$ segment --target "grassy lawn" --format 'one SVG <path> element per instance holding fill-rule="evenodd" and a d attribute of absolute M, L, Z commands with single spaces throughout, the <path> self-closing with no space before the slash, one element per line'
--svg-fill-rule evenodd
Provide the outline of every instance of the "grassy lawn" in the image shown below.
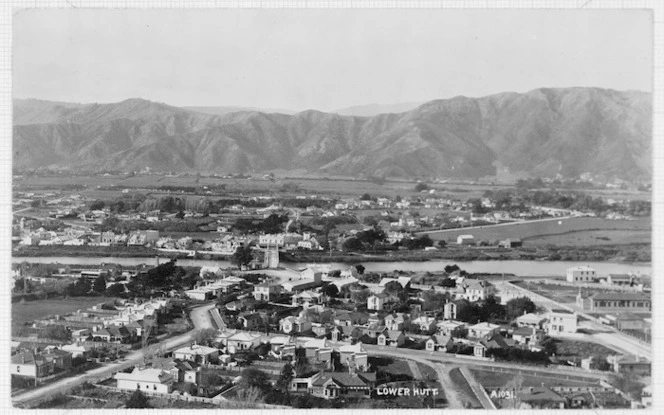
<path fill-rule="evenodd" d="M 644 231 L 649 233 L 652 225 L 649 218 L 641 218 L 633 221 L 621 220 L 609 220 L 601 218 L 583 217 L 576 217 L 567 219 L 551 220 L 540 222 L 520 222 L 509 225 L 497 226 L 485 226 L 481 228 L 442 231 L 428 234 L 434 240 L 456 240 L 458 235 L 471 233 L 478 240 L 487 240 L 511 238 L 517 238 L 521 239 L 555 235 L 572 235 L 571 232 L 597 230 L 602 231 L 611 230 L 631 233 Z M 596 240 L 600 242 L 607 242 L 602 240 Z"/>
<path fill-rule="evenodd" d="M 63 315 L 81 310 L 85 310 L 97 304 L 114 300 L 115 298 L 101 297 L 82 297 L 62 299 L 51 299 L 22 302 L 12 304 L 12 324 L 21 324 L 51 315 Z"/>
<path fill-rule="evenodd" d="M 652 232 L 649 230 L 604 230 L 596 231 L 573 231 L 568 233 L 557 235 L 538 236 L 526 239 L 526 242 L 529 246 L 534 245 L 549 245 L 572 246 L 610 245 L 621 244 L 629 244 L 650 243 L 652 238 Z"/>

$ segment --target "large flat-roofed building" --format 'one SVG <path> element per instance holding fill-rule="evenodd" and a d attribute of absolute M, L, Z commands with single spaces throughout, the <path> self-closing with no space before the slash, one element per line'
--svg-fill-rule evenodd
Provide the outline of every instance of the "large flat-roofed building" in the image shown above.
<path fill-rule="evenodd" d="M 576 267 L 568 268 L 566 274 L 566 280 L 569 282 L 577 282 L 592 283 L 596 276 L 596 270 L 590 267 L 586 266 L 578 266 Z"/>
<path fill-rule="evenodd" d="M 597 292 L 585 298 L 579 293 L 576 300 L 577 306 L 581 308 L 585 311 L 601 313 L 606 312 L 624 311 L 627 312 L 651 312 L 652 303 L 651 299 L 648 295 L 641 293 L 625 293 L 621 292 L 613 293 L 607 293 Z"/>

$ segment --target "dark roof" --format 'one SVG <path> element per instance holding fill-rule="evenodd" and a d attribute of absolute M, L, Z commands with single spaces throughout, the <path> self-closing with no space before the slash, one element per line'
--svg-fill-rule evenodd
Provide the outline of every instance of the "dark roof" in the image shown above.
<path fill-rule="evenodd" d="M 321 372 L 319 378 L 312 383 L 313 386 L 321 386 L 329 380 L 331 379 L 336 383 L 343 387 L 370 387 L 369 383 L 375 382 L 375 373 L 357 373 L 335 372 Z"/>
<path fill-rule="evenodd" d="M 593 294 L 590 298 L 594 300 L 612 301 L 629 300 L 645 301 L 649 301 L 652 299 L 648 296 L 643 294 L 633 293 L 604 293 L 598 292 Z"/>
<path fill-rule="evenodd" d="M 552 309 L 551 311 L 552 313 L 567 314 L 572 314 L 574 313 L 568 310 L 564 309 L 557 308 L 559 309 Z"/>
<path fill-rule="evenodd" d="M 530 388 L 527 388 L 520 391 L 519 396 L 522 402 L 539 402 L 543 403 L 548 402 L 565 402 L 565 399 L 550 389 L 542 387 L 534 387 Z"/>

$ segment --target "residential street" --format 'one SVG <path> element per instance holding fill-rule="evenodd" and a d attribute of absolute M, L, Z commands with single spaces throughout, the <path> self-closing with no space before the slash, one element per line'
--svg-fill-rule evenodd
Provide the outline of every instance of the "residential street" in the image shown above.
<path fill-rule="evenodd" d="M 104 364 L 100 367 L 89 371 L 77 376 L 64 378 L 44 386 L 12 397 L 12 401 L 16 404 L 36 399 L 40 399 L 61 392 L 88 381 L 93 382 L 97 380 L 106 378 L 116 372 L 139 363 L 145 358 L 146 351 L 141 349 L 130 353 L 120 362 Z M 167 339 L 159 344 L 163 350 L 170 350 L 192 341 L 194 333 L 198 330 L 212 327 L 208 314 L 208 310 L 216 305 L 212 303 L 207 305 L 202 306 L 192 309 L 190 316 L 195 328 L 189 332 Z"/>

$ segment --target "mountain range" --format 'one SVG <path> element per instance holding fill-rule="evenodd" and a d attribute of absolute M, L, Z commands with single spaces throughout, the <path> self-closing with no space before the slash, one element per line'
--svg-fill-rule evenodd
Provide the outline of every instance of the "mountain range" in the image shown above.
<path fill-rule="evenodd" d="M 502 93 L 479 98 L 458 97 L 427 102 L 408 111 L 364 116 L 342 115 L 311 110 L 292 114 L 268 113 L 256 111 L 226 112 L 200 109 L 196 107 L 181 108 L 135 98 L 112 104 L 77 104 L 36 100 L 14 100 L 13 163 L 17 170 L 43 168 L 137 171 L 149 167 L 154 171 L 193 171 L 229 173 L 254 173 L 274 171 L 295 171 L 343 176 L 422 177 L 476 178 L 496 175 L 497 169 L 534 176 L 554 176 L 575 177 L 585 172 L 623 179 L 646 179 L 651 178 L 652 94 L 644 92 L 580 88 L 543 88 L 524 93 Z"/>

